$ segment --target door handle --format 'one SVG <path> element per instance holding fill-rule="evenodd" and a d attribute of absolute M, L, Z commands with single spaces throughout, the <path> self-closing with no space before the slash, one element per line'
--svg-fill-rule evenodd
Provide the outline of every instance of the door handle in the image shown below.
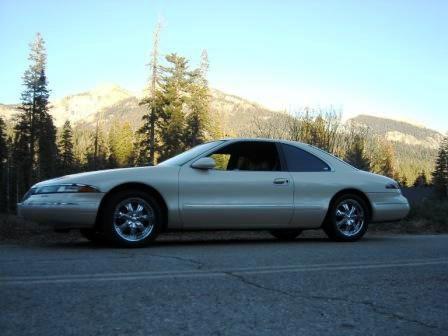
<path fill-rule="evenodd" d="M 277 185 L 284 184 L 288 184 L 289 182 L 289 180 L 285 178 L 277 178 L 275 179 L 274 179 L 273 183 Z"/>

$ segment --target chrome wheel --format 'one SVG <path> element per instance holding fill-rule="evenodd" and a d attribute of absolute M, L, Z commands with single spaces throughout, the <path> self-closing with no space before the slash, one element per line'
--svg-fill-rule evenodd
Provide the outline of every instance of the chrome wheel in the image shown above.
<path fill-rule="evenodd" d="M 137 197 L 133 198 L 128 198 L 120 202 L 115 208 L 113 216 L 113 225 L 116 232 L 120 237 L 128 241 L 137 242 L 142 240 L 149 236 L 154 229 L 155 222 L 154 210 L 144 199 Z"/>
<path fill-rule="evenodd" d="M 345 199 L 337 205 L 335 214 L 336 220 L 336 226 L 340 233 L 347 237 L 351 237 L 356 235 L 362 230 L 365 223 L 365 212 L 362 206 L 356 200 L 352 199 Z"/>

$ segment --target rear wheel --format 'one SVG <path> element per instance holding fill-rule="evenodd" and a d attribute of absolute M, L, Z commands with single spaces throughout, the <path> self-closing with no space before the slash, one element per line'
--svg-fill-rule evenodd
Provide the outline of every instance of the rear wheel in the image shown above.
<path fill-rule="evenodd" d="M 278 239 L 286 241 L 291 241 L 297 238 L 302 232 L 302 230 L 298 229 L 281 229 L 277 230 L 274 230 L 270 231 L 271 235 L 272 235 Z"/>
<path fill-rule="evenodd" d="M 152 196 L 140 191 L 132 190 L 117 193 L 110 198 L 105 206 L 102 216 L 103 231 L 106 238 L 113 244 L 124 247 L 139 247 L 148 245 L 157 237 L 161 229 L 162 223 L 162 214 L 161 209 L 158 203 Z"/>
<path fill-rule="evenodd" d="M 366 202 L 359 196 L 352 194 L 346 194 L 337 198 L 330 209 L 323 228 L 326 233 L 331 239 L 339 241 L 354 241 L 363 237 L 367 230 L 368 226 L 369 212 Z"/>

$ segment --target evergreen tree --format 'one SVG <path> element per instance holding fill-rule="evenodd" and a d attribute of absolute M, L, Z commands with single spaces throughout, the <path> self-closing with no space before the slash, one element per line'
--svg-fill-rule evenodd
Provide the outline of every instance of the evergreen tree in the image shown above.
<path fill-rule="evenodd" d="M 47 79 L 45 74 L 46 68 L 46 55 L 45 44 L 42 36 L 38 33 L 35 40 L 30 46 L 30 66 L 25 72 L 23 78 L 25 88 L 21 96 L 21 112 L 18 117 L 14 130 L 14 164 L 17 176 L 20 176 L 15 187 L 18 195 L 24 194 L 33 182 L 39 179 L 44 179 L 54 176 L 54 163 L 57 155 L 56 144 L 56 131 L 51 117 L 48 112 L 48 108 L 49 92 L 47 88 Z"/>
<path fill-rule="evenodd" d="M 395 159 L 393 150 L 392 146 L 388 143 L 383 143 L 379 155 L 380 155 L 379 160 L 379 169 L 378 173 L 387 176 L 391 178 L 394 178 L 395 174 Z"/>
<path fill-rule="evenodd" d="M 414 187 L 424 187 L 428 186 L 428 180 L 426 174 L 424 170 L 422 170 L 419 174 L 415 180 L 413 184 Z"/>
<path fill-rule="evenodd" d="M 348 150 L 345 155 L 345 161 L 357 168 L 361 170 L 369 171 L 371 166 L 370 160 L 365 154 L 365 141 L 363 137 L 359 134 L 355 134 L 353 137 L 352 142 Z"/>
<path fill-rule="evenodd" d="M 108 159 L 107 161 L 108 155 L 107 156 L 108 149 L 103 130 L 98 119 L 94 133 L 91 136 L 91 144 L 87 151 L 86 158 L 86 162 L 85 169 L 91 171 L 99 170 L 108 168 L 109 166 Z"/>
<path fill-rule="evenodd" d="M 185 149 L 184 139 L 185 121 L 185 115 L 184 113 L 188 99 L 189 89 L 192 82 L 192 78 L 191 74 L 188 70 L 188 61 L 183 57 L 174 54 L 170 54 L 165 57 L 169 65 L 162 68 L 163 72 L 161 83 L 160 101 L 162 102 L 163 112 L 163 120 L 161 126 L 161 133 L 160 135 L 163 146 L 160 151 L 160 158 L 162 161 L 180 153 Z"/>
<path fill-rule="evenodd" d="M 40 124 L 38 142 L 38 180 L 43 180 L 51 178 L 57 175 L 57 167 L 56 163 L 58 159 L 57 136 L 57 132 L 56 128 L 53 123 L 52 117 L 47 113 L 42 115 Z"/>
<path fill-rule="evenodd" d="M 208 57 L 206 50 L 203 50 L 201 57 L 201 67 L 191 74 L 192 78 L 192 82 L 189 89 L 190 97 L 188 102 L 189 112 L 186 118 L 185 143 L 188 149 L 202 143 L 206 140 L 209 126 L 209 112 L 210 98 L 207 78 L 207 74 L 209 66 Z"/>
<path fill-rule="evenodd" d="M 124 122 L 126 123 L 120 125 L 116 120 L 109 131 L 109 151 L 110 149 L 109 162 L 112 167 L 124 167 L 129 166 L 133 164 L 133 149 L 134 139 L 132 128 L 129 122 Z"/>
<path fill-rule="evenodd" d="M 157 146 L 157 134 L 161 118 L 162 110 L 160 106 L 160 99 L 158 99 L 158 90 L 160 79 L 158 59 L 159 55 L 159 37 L 161 29 L 161 24 L 160 21 L 157 25 L 153 35 L 153 45 L 150 65 L 151 69 L 151 75 L 149 88 L 147 96 L 139 104 L 147 107 L 148 111 L 149 112 L 142 117 L 143 124 L 138 131 L 139 138 L 137 152 L 137 165 L 143 165 L 148 164 L 155 165 Z"/>
<path fill-rule="evenodd" d="M 17 191 L 17 171 L 15 168 L 13 153 L 13 139 L 9 136 L 6 141 L 6 148 L 8 149 L 7 153 L 8 155 L 6 160 L 5 171 L 6 176 L 4 186 L 4 192 L 6 200 L 5 201 L 5 207 L 7 212 L 14 212 L 18 200 Z"/>
<path fill-rule="evenodd" d="M 93 138 L 92 131 L 88 129 L 80 127 L 72 127 L 73 135 L 73 151 L 74 157 L 78 170 L 85 167 L 87 164 L 87 153 L 91 152 Z"/>
<path fill-rule="evenodd" d="M 68 119 L 64 124 L 61 133 L 62 133 L 58 144 L 59 146 L 59 166 L 60 174 L 64 175 L 72 173 L 76 171 L 76 166 L 74 154 L 73 149 L 74 145 L 73 144 L 73 132 L 70 121 Z"/>
<path fill-rule="evenodd" d="M 439 147 L 438 154 L 436 161 L 435 169 L 432 174 L 432 181 L 439 197 L 448 197 L 448 137 L 445 137 L 442 141 Z"/>
<path fill-rule="evenodd" d="M 0 196 L 0 212 L 6 212 L 8 204 L 7 203 L 8 192 L 7 187 L 7 182 L 9 177 L 7 168 L 8 164 L 8 150 L 6 134 L 6 127 L 5 123 L 0 116 L 0 191 L 1 189 Z"/>

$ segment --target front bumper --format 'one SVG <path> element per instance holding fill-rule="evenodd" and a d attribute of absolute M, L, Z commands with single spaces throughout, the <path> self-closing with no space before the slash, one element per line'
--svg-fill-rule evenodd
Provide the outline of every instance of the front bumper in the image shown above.
<path fill-rule="evenodd" d="M 23 202 L 17 204 L 17 208 L 18 216 L 28 220 L 36 222 L 42 225 L 51 226 L 58 229 L 85 228 L 89 228 L 95 225 L 98 210 L 104 193 L 62 193 L 60 194 L 47 194 L 33 195 Z"/>
<path fill-rule="evenodd" d="M 369 193 L 368 196 L 371 202 L 372 208 L 372 222 L 378 222 L 397 221 L 402 219 L 406 217 L 410 210 L 410 206 L 408 200 L 400 193 Z"/>

